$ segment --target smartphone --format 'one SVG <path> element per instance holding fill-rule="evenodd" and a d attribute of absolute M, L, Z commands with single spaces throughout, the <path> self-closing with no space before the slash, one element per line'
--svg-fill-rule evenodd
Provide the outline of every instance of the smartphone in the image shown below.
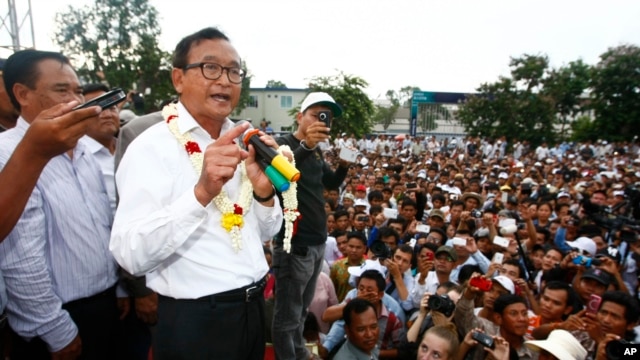
<path fill-rule="evenodd" d="M 466 246 L 467 242 L 467 240 L 462 238 L 454 237 L 453 240 L 453 244 L 455 245 L 462 246 Z"/>
<path fill-rule="evenodd" d="M 501 195 L 501 202 L 504 204 L 506 204 L 508 200 L 508 194 L 509 196 L 508 192 L 502 192 Z"/>
<path fill-rule="evenodd" d="M 477 277 L 471 278 L 469 281 L 469 285 L 472 286 L 476 287 L 482 291 L 486 292 L 491 290 L 493 284 L 492 280 L 484 278 L 484 277 L 479 276 Z"/>
<path fill-rule="evenodd" d="M 599 295 L 591 294 L 588 301 L 587 306 L 587 311 L 588 313 L 597 314 L 598 310 L 599 310 L 602 299 Z"/>
<path fill-rule="evenodd" d="M 325 123 L 326 127 L 331 127 L 331 111 L 323 110 L 325 111 L 319 111 L 317 116 L 319 120 Z"/>
<path fill-rule="evenodd" d="M 406 186 L 407 189 L 413 189 L 417 188 L 417 184 L 414 182 L 410 183 L 407 183 Z"/>
<path fill-rule="evenodd" d="M 416 229 L 418 232 L 425 233 L 429 233 L 430 229 L 430 226 L 428 225 L 422 224 L 418 224 L 417 226 L 416 224 Z"/>
<path fill-rule="evenodd" d="M 369 222 L 369 216 L 360 215 L 362 216 L 358 216 L 357 220 L 363 222 Z"/>
<path fill-rule="evenodd" d="M 387 208 L 383 208 L 383 216 L 388 219 L 396 219 L 398 215 L 398 210 L 396 209 Z"/>
<path fill-rule="evenodd" d="M 493 240 L 493 242 L 494 244 L 504 248 L 507 248 L 509 245 L 509 240 L 503 237 L 499 236 L 495 236 Z"/>
<path fill-rule="evenodd" d="M 494 339 L 490 336 L 486 334 L 479 332 L 474 332 L 473 331 L 472 338 L 485 347 L 487 347 L 493 349 L 494 347 Z"/>
<path fill-rule="evenodd" d="M 504 254 L 499 252 L 498 252 L 496 253 L 495 253 L 492 259 L 492 263 L 495 263 L 502 264 L 504 259 Z"/>
<path fill-rule="evenodd" d="M 103 110 L 113 106 L 127 99 L 124 91 L 120 88 L 116 88 L 106 93 L 83 104 L 77 106 L 72 109 L 74 110 L 81 109 L 93 106 L 100 106 Z"/>
<path fill-rule="evenodd" d="M 436 255 L 432 252 L 427 252 L 425 258 L 430 261 L 434 260 L 435 256 Z"/>

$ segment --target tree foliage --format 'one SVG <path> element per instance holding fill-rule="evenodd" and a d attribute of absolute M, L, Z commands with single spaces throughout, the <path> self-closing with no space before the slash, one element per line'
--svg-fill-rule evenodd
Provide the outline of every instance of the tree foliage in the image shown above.
<path fill-rule="evenodd" d="M 427 132 L 436 130 L 438 126 L 436 120 L 445 120 L 450 121 L 453 117 L 449 110 L 441 104 L 419 104 L 418 111 L 417 124 L 423 132 Z"/>
<path fill-rule="evenodd" d="M 239 101 L 235 108 L 233 114 L 237 116 L 242 112 L 242 110 L 246 108 L 250 102 L 250 91 L 252 76 L 249 72 L 245 60 L 242 63 L 242 68 L 246 74 L 244 78 L 243 77 L 241 92 Z"/>
<path fill-rule="evenodd" d="M 374 104 L 364 91 L 369 84 L 362 78 L 340 72 L 337 76 L 317 77 L 312 78 L 309 84 L 309 92 L 325 92 L 332 96 L 337 103 L 343 108 L 343 113 L 341 117 L 333 120 L 331 127 L 331 135 L 334 137 L 341 133 L 353 134 L 358 137 L 371 132 L 372 126 L 372 120 L 375 110 Z M 288 113 L 294 118 L 300 109 L 299 104 Z"/>
<path fill-rule="evenodd" d="M 592 75 L 592 107 L 595 113 L 595 117 L 592 134 L 598 136 L 590 139 L 603 138 L 614 140 L 630 140 L 637 132 L 637 127 L 640 123 L 640 47 L 633 45 L 622 45 L 611 49 L 601 55 L 599 63 L 594 67 Z"/>
<path fill-rule="evenodd" d="M 589 85 L 590 77 L 590 67 L 581 60 L 577 60 L 569 63 L 568 65 L 557 69 L 553 69 L 548 72 L 547 78 L 543 80 L 544 88 L 544 92 L 552 102 L 561 127 L 560 132 L 560 136 L 563 140 L 566 139 L 566 131 L 569 124 L 569 120 L 573 119 L 586 109 L 583 94 Z"/>
<path fill-rule="evenodd" d="M 287 88 L 286 84 L 280 81 L 276 80 L 269 80 L 266 85 L 265 87 L 271 89 L 283 88 L 285 89 Z"/>
<path fill-rule="evenodd" d="M 132 90 L 144 94 L 146 112 L 156 109 L 160 102 L 175 95 L 171 80 L 171 59 L 169 53 L 159 48 L 158 39 L 160 32 L 157 10 L 146 0 L 102 0 L 80 8 L 69 7 L 66 12 L 56 14 L 57 29 L 55 35 L 56 41 L 66 55 L 70 57 L 82 82 L 105 82 L 111 87 L 120 87 L 126 90 Z"/>
<path fill-rule="evenodd" d="M 525 55 L 518 58 L 512 58 L 510 62 L 511 77 L 501 77 L 496 83 L 484 83 L 477 90 L 477 94 L 468 97 L 458 113 L 458 117 L 468 133 L 496 138 L 504 136 L 511 142 L 516 139 L 527 140 L 535 145 L 545 141 L 553 143 L 558 137 L 557 124 L 567 123 L 569 116 L 574 116 L 583 110 L 580 97 L 586 87 L 587 81 L 588 67 L 579 60 L 559 69 L 550 69 L 547 55 Z"/>
<path fill-rule="evenodd" d="M 375 105 L 375 112 L 373 116 L 373 124 L 381 124 L 385 130 L 392 124 L 395 122 L 396 113 L 400 107 L 407 106 L 414 90 L 419 91 L 421 90 L 417 87 L 413 86 L 405 86 L 398 91 L 394 90 L 388 90 L 385 95 L 386 100 L 388 101 L 388 105 L 380 105 L 382 104 Z"/>

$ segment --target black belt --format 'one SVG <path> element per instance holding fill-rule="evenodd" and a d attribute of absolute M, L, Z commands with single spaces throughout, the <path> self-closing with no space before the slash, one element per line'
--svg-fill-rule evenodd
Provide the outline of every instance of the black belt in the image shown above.
<path fill-rule="evenodd" d="M 199 298 L 196 300 L 206 300 L 208 301 L 213 300 L 216 302 L 251 302 L 256 300 L 263 296 L 263 292 L 267 281 L 265 276 L 260 280 L 249 285 L 236 289 L 227 291 L 220 293 Z"/>
<path fill-rule="evenodd" d="M 78 299 L 65 303 L 64 306 L 68 306 L 81 305 L 89 303 L 102 298 L 107 298 L 116 297 L 116 285 L 113 286 L 103 291 L 88 297 Z"/>

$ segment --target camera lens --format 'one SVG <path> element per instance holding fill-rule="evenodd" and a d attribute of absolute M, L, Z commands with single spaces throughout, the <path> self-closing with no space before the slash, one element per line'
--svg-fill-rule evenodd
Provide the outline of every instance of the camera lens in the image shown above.
<path fill-rule="evenodd" d="M 319 113 L 318 116 L 319 120 L 324 121 L 327 119 L 327 114 L 323 112 Z"/>

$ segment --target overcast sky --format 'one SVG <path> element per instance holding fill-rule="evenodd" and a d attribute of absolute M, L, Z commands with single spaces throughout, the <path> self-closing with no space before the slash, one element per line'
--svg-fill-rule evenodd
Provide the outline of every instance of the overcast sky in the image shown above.
<path fill-rule="evenodd" d="M 626 43 L 640 45 L 640 1 L 586 1 L 553 0 L 523 1 L 515 0 L 495 1 L 367 0 L 290 0 L 239 0 L 217 1 L 189 0 L 149 0 L 160 12 L 162 32 L 161 46 L 170 52 L 181 38 L 204 27 L 217 26 L 228 35 L 254 76 L 251 87 L 263 87 L 269 79 L 282 81 L 290 88 L 304 88 L 311 77 L 335 75 L 340 71 L 361 77 L 369 83 L 367 91 L 372 98 L 382 97 L 386 90 L 411 85 L 430 91 L 471 92 L 481 83 L 496 81 L 498 76 L 509 74 L 509 57 L 524 54 L 547 54 L 554 68 L 580 58 L 589 64 L 597 63 L 599 55 L 611 47 Z M 50 40 L 55 28 L 54 13 L 67 9 L 67 5 L 78 6 L 94 2 L 85 0 L 31 0 L 36 38 L 36 48 L 44 50 L 59 50 Z M 18 0 L 18 12 L 24 13 L 27 0 Z M 0 41 L 3 46 L 10 42 L 3 28 Z M 22 35 L 23 43 L 31 43 L 27 33 Z M 6 1 L 1 1 L 0 8 L 6 15 Z"/>

